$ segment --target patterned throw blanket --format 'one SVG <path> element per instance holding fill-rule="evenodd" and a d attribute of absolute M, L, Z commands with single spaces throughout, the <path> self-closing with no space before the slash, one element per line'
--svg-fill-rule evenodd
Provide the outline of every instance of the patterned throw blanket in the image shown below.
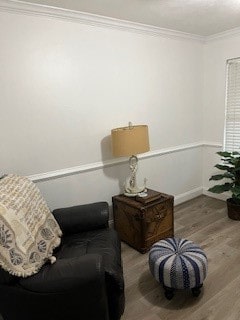
<path fill-rule="evenodd" d="M 59 245 L 62 233 L 54 217 L 50 211 L 39 190 L 35 184 L 25 177 L 10 174 L 0 179 L 0 266 L 11 274 L 24 277 L 37 273 L 44 263 L 50 258 L 51 261 L 53 249 Z"/>

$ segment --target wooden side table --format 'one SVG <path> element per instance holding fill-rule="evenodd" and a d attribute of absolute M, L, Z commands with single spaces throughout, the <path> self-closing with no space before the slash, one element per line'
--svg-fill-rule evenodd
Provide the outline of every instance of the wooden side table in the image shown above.
<path fill-rule="evenodd" d="M 137 196 L 135 197 L 128 197 L 122 194 L 122 195 L 113 196 L 112 200 L 113 204 L 114 226 L 120 236 L 121 240 L 125 242 L 142 253 L 147 252 L 153 244 L 161 239 L 174 236 L 173 206 L 174 200 L 173 196 L 162 193 L 149 189 L 147 190 L 148 196 L 143 198 Z"/>

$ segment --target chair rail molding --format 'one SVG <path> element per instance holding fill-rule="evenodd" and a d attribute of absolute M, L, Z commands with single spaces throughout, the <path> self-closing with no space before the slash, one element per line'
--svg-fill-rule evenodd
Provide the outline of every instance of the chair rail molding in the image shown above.
<path fill-rule="evenodd" d="M 204 147 L 218 148 L 222 148 L 223 146 L 223 144 L 219 142 L 212 142 L 208 141 L 204 141 L 202 142 Z"/>
<path fill-rule="evenodd" d="M 48 180 L 60 178 L 66 176 L 97 170 L 108 167 L 128 162 L 128 158 L 119 158 L 117 159 L 109 159 L 109 160 L 86 164 L 78 166 L 51 171 L 37 174 L 29 175 L 28 178 L 35 182 Z M 144 154 L 138 155 L 139 159 L 144 159 L 161 156 L 168 154 L 179 152 L 192 149 L 206 147 L 210 147 L 217 148 L 222 146 L 222 144 L 215 142 L 196 142 L 193 143 L 166 148 L 151 151 Z"/>

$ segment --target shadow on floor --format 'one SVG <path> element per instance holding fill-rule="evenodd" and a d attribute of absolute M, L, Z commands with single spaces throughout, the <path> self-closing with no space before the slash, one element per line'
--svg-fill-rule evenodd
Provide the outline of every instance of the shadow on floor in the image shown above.
<path fill-rule="evenodd" d="M 202 288 L 200 296 L 197 298 L 192 296 L 191 290 L 175 290 L 174 296 L 172 300 L 167 300 L 164 294 L 164 290 L 162 286 L 153 278 L 149 271 L 144 271 L 140 277 L 138 283 L 138 287 L 145 301 L 152 306 L 157 306 L 161 308 L 168 309 L 172 309 L 187 308 L 191 307 L 200 301 L 202 297 L 204 292 L 204 288 Z"/>

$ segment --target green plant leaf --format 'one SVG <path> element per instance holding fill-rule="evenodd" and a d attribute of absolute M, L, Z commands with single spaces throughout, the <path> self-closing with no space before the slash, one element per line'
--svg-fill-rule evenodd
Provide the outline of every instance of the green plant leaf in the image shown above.
<path fill-rule="evenodd" d="M 240 168 L 240 161 L 238 161 L 237 163 L 236 161 L 235 168 L 239 170 Z"/>
<path fill-rule="evenodd" d="M 214 186 L 208 189 L 208 191 L 215 193 L 222 193 L 228 191 L 230 191 L 234 184 L 232 183 L 224 183 L 226 184 L 218 185 Z"/>
<path fill-rule="evenodd" d="M 225 178 L 230 179 L 234 180 L 232 179 L 234 179 L 234 175 L 232 173 L 228 172 L 225 172 L 227 173 L 214 175 L 208 180 L 212 181 L 210 180 L 220 180 Z"/>
<path fill-rule="evenodd" d="M 233 194 L 238 197 L 239 195 L 240 197 L 240 186 L 234 186 L 231 191 L 232 191 Z"/>
<path fill-rule="evenodd" d="M 240 158 L 230 158 L 232 159 L 225 160 L 224 163 L 228 163 L 233 165 L 234 166 L 238 163 L 239 159 Z"/>
<path fill-rule="evenodd" d="M 220 151 L 216 153 L 222 157 L 226 157 L 224 158 L 229 157 L 231 158 L 231 153 L 229 152 L 224 151 Z"/>
<path fill-rule="evenodd" d="M 233 168 L 233 167 L 226 165 L 218 164 L 214 166 L 220 170 L 225 170 L 229 172 L 232 172 Z"/>
<path fill-rule="evenodd" d="M 211 176 L 209 180 L 218 181 L 216 180 L 226 179 L 230 179 L 233 181 L 219 185 L 214 186 L 210 188 L 209 187 L 209 191 L 215 193 L 222 193 L 227 191 L 231 191 L 233 196 L 234 195 L 236 196 L 235 197 L 240 199 L 240 152 L 234 151 L 235 152 L 221 151 L 216 153 L 221 156 L 221 162 L 215 165 L 216 168 L 224 172 L 220 174 L 216 174 Z"/>

